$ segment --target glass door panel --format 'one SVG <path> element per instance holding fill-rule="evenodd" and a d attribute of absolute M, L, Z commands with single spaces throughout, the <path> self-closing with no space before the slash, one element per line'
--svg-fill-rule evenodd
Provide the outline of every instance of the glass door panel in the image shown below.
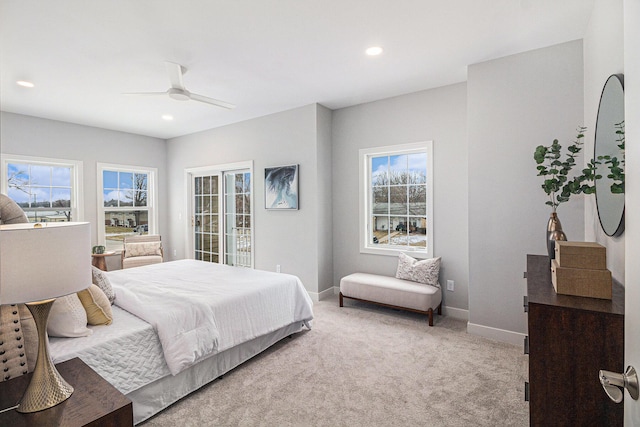
<path fill-rule="evenodd" d="M 225 173 L 225 255 L 226 264 L 247 267 L 252 267 L 251 244 L 251 207 L 249 202 L 251 194 L 251 173 L 248 171 L 234 171 Z"/>
<path fill-rule="evenodd" d="M 210 262 L 219 262 L 219 245 L 220 237 L 218 228 L 220 207 L 218 199 L 220 175 L 209 175 L 207 176 L 195 176 L 193 180 L 194 216 L 193 214 L 194 236 L 194 258 L 198 260 L 202 260 Z"/>

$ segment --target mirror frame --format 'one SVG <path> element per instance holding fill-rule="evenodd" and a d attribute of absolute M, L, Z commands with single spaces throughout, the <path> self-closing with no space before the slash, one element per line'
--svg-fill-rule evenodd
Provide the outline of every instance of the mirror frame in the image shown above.
<path fill-rule="evenodd" d="M 605 125 L 601 122 L 609 111 L 603 109 L 603 99 L 608 88 L 617 88 L 612 85 L 618 85 L 622 91 L 622 98 L 621 100 L 624 112 L 624 78 L 623 74 L 612 74 L 606 81 L 601 94 L 596 121 L 596 126 L 594 138 L 594 160 L 598 159 L 598 129 L 599 125 Z M 601 212 L 606 209 L 601 206 L 604 198 L 600 199 L 598 197 L 597 184 L 595 194 L 598 217 L 601 228 L 606 235 L 612 237 L 620 236 L 624 232 L 625 218 L 625 202 L 623 197 L 622 211 L 619 218 L 614 218 L 610 220 L 605 220 L 604 224 Z M 607 173 L 602 173 L 604 179 Z M 613 124 L 607 124 L 610 126 Z"/>

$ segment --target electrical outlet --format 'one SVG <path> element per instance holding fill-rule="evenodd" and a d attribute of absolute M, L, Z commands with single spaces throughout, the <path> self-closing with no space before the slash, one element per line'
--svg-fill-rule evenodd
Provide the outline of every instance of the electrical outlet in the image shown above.
<path fill-rule="evenodd" d="M 447 280 L 447 290 L 450 291 L 454 291 L 454 281 L 452 280 Z"/>
<path fill-rule="evenodd" d="M 177 251 L 175 248 L 173 251 L 173 256 L 176 257 L 177 257 Z"/>
<path fill-rule="evenodd" d="M 276 272 L 279 273 L 280 273 L 280 265 L 278 265 L 280 264 L 276 265 Z"/>

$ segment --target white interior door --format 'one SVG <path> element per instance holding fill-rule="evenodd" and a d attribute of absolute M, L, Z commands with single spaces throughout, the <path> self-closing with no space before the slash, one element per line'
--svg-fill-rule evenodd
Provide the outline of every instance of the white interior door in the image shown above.
<path fill-rule="evenodd" d="M 625 103 L 625 136 L 627 142 L 625 146 L 626 175 L 625 184 L 625 337 L 625 365 L 640 369 L 640 264 L 637 259 L 640 254 L 640 0 L 624 0 L 624 45 Z M 624 392 L 625 426 L 640 426 L 640 401 L 632 399 L 628 392 Z"/>

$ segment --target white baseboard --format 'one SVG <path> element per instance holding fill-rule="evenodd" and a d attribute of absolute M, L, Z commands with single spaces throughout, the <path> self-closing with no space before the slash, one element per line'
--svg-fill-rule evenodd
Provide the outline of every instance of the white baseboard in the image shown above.
<path fill-rule="evenodd" d="M 523 345 L 523 341 L 526 335 L 521 333 L 475 324 L 469 322 L 469 311 L 465 309 L 461 309 L 453 307 L 443 306 L 443 315 L 462 320 L 467 321 L 467 332 L 471 334 L 481 336 L 490 339 L 515 345 Z M 340 291 L 339 286 L 335 286 L 319 293 L 315 293 L 315 298 L 325 299 L 333 295 L 338 295 Z M 314 298 L 314 294 L 310 293 L 312 300 L 317 301 L 319 300 Z"/>
<path fill-rule="evenodd" d="M 313 302 L 317 302 L 324 299 L 328 298 L 333 295 L 337 294 L 335 291 L 335 287 L 332 287 L 318 293 L 312 292 L 308 292 Z"/>
<path fill-rule="evenodd" d="M 475 324 L 468 322 L 467 325 L 467 333 L 480 336 L 493 340 L 520 346 L 523 346 L 523 341 L 526 335 L 524 334 L 506 330 Z"/>
<path fill-rule="evenodd" d="M 462 320 L 467 321 L 468 321 L 469 317 L 469 312 L 465 309 L 461 309 L 453 307 L 443 306 L 442 309 L 443 315 Z"/>

